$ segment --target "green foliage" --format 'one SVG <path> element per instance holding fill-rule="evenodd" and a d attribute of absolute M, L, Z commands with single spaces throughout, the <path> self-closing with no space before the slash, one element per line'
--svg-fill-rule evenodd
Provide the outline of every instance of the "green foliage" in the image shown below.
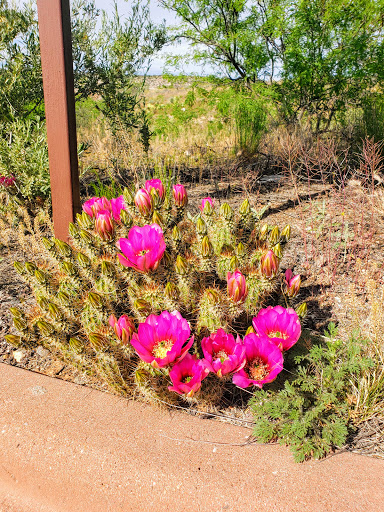
<path fill-rule="evenodd" d="M 176 38 L 190 41 L 194 60 L 208 62 L 235 81 L 243 81 L 250 87 L 269 84 L 269 93 L 285 122 L 295 123 L 305 120 L 310 128 L 316 132 L 329 129 L 333 119 L 352 105 L 359 106 L 369 97 L 374 87 L 383 83 L 384 28 L 382 22 L 383 0 L 353 0 L 347 3 L 343 0 L 264 0 L 260 2 L 240 0 L 192 0 L 162 0 L 163 5 L 174 12 L 182 22 L 174 29 Z M 258 94 L 265 94 L 267 90 L 258 88 Z"/>
<path fill-rule="evenodd" d="M 330 324 L 324 343 L 312 345 L 308 353 L 294 356 L 295 367 L 293 377 L 286 380 L 281 390 L 257 392 L 252 399 L 251 405 L 256 423 L 254 433 L 257 440 L 265 442 L 276 441 L 290 446 L 296 461 L 300 462 L 310 457 L 319 458 L 323 457 L 332 450 L 345 444 L 347 437 L 351 430 L 350 417 L 350 404 L 347 399 L 352 395 L 352 387 L 364 370 L 371 366 L 372 361 L 364 355 L 364 341 L 352 337 L 345 342 L 338 338 L 334 324 Z"/>
<path fill-rule="evenodd" d="M 111 176 L 109 184 L 103 183 L 99 175 L 96 176 L 96 181 L 91 183 L 91 186 L 96 197 L 105 197 L 109 199 L 115 198 L 123 194 L 123 190 L 121 185 L 116 182 Z"/>
<path fill-rule="evenodd" d="M 35 12 L 31 5 L 26 4 L 18 8 L 7 0 L 0 0 L 0 59 L 1 63 L 0 74 L 0 122 L 12 121 L 17 119 L 43 115 L 43 93 L 38 32 L 38 26 Z"/>
<path fill-rule="evenodd" d="M 31 202 L 38 197 L 45 199 L 50 198 L 50 183 L 48 154 L 46 138 L 46 130 L 45 123 L 40 121 L 27 119 L 1 125 L 0 130 L 2 134 L 0 141 L 0 174 L 5 175 L 14 175 L 16 179 L 15 185 L 16 185 L 17 196 Z"/>

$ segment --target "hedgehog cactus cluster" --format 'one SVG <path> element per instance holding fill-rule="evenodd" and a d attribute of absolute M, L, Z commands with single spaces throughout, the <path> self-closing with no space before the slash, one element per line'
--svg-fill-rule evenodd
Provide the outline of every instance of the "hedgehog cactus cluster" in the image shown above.
<path fill-rule="evenodd" d="M 146 394 L 192 397 L 201 388 L 201 395 L 218 396 L 230 380 L 239 387 L 261 386 L 273 380 L 283 367 L 283 353 L 298 340 L 301 330 L 298 314 L 289 306 L 289 300 L 299 292 L 301 276 L 293 276 L 290 270 L 283 276 L 279 275 L 279 263 L 291 233 L 288 225 L 281 232 L 278 227 L 260 223 L 260 216 L 245 199 L 236 213 L 228 203 L 219 204 L 211 198 L 204 198 L 197 214 L 187 212 L 188 197 L 185 187 L 179 183 L 167 191 L 160 179 L 151 179 L 141 189 L 126 188 L 122 196 L 112 199 L 94 197 L 84 203 L 83 211 L 69 227 L 69 243 L 54 238 L 41 237 L 41 261 L 15 262 L 15 269 L 32 288 L 37 304 L 27 311 L 12 307 L 13 323 L 19 334 L 7 334 L 7 340 L 16 346 L 32 346 L 42 344 L 70 363 L 91 374 L 96 374 L 118 393 L 127 393 L 137 389 Z M 264 307 L 271 297 L 280 298 L 286 306 Z"/>

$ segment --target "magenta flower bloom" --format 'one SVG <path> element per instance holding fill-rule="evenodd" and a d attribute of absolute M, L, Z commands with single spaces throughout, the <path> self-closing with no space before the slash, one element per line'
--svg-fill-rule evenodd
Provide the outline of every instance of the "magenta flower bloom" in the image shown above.
<path fill-rule="evenodd" d="M 94 197 L 90 199 L 83 204 L 82 208 L 90 217 L 94 217 L 100 211 L 104 210 L 111 211 L 111 206 L 110 201 L 104 196 L 100 198 L 98 197 Z"/>
<path fill-rule="evenodd" d="M 108 241 L 112 239 L 114 233 L 114 229 L 111 212 L 106 210 L 101 210 L 96 213 L 95 225 L 95 229 L 99 235 L 103 240 Z"/>
<path fill-rule="evenodd" d="M 164 311 L 159 315 L 150 314 L 145 321 L 139 325 L 138 332 L 132 335 L 131 343 L 139 357 L 144 361 L 150 364 L 155 368 L 160 368 L 182 360 L 192 345 L 194 340 L 193 335 L 188 342 L 190 334 L 190 328 L 188 323 L 177 310 L 172 312 Z"/>
<path fill-rule="evenodd" d="M 297 314 L 294 309 L 290 308 L 287 309 L 279 305 L 275 307 L 270 306 L 265 309 L 261 309 L 258 314 L 257 317 L 253 318 L 252 324 L 257 334 L 268 337 L 272 343 L 273 343 L 282 351 L 288 350 L 290 348 L 297 342 L 301 334 L 301 325 Z"/>
<path fill-rule="evenodd" d="M 263 276 L 269 279 L 273 278 L 277 274 L 279 263 L 277 258 L 275 254 L 272 250 L 268 250 L 261 258 L 260 263 L 260 269 Z"/>
<path fill-rule="evenodd" d="M 139 211 L 143 216 L 148 216 L 152 214 L 153 208 L 152 199 L 150 193 L 145 189 L 139 189 L 136 194 L 134 200 L 135 204 Z"/>
<path fill-rule="evenodd" d="M 238 335 L 236 342 L 233 335 L 227 333 L 222 329 L 218 329 L 217 333 L 213 333 L 209 336 L 202 339 L 201 344 L 205 359 L 209 370 L 215 373 L 220 377 L 232 372 L 235 372 L 243 368 L 246 362 L 245 355 L 245 348 Z"/>
<path fill-rule="evenodd" d="M 114 314 L 109 317 L 109 325 L 113 328 L 116 335 L 122 342 L 125 346 L 127 344 L 131 337 L 135 329 L 134 323 L 132 319 L 126 315 L 122 315 L 118 321 Z"/>
<path fill-rule="evenodd" d="M 173 386 L 169 386 L 168 389 L 182 395 L 186 395 L 188 397 L 192 397 L 200 388 L 203 379 L 208 375 L 209 371 L 204 360 L 200 360 L 194 355 L 187 353 L 183 359 L 175 364 L 169 373 Z"/>
<path fill-rule="evenodd" d="M 161 180 L 159 179 L 150 179 L 152 180 L 147 180 L 145 184 L 145 188 L 150 194 L 152 189 L 155 189 L 157 192 L 161 202 L 165 199 L 165 188 Z"/>
<path fill-rule="evenodd" d="M 133 268 L 139 272 L 145 273 L 151 270 L 156 270 L 162 258 L 166 248 L 163 232 L 160 226 L 156 224 L 152 224 L 141 227 L 137 226 L 133 226 L 128 233 L 128 238 L 120 238 L 117 245 L 123 254 L 118 254 L 119 261 L 124 266 Z"/>
<path fill-rule="evenodd" d="M 178 184 L 173 186 L 173 195 L 176 207 L 184 207 L 186 206 L 188 202 L 188 198 L 186 190 L 184 186 L 180 184 Z"/>
<path fill-rule="evenodd" d="M 276 345 L 272 343 L 265 337 L 260 337 L 253 333 L 244 336 L 244 342 L 246 358 L 246 362 L 245 366 L 233 375 L 233 383 L 242 388 L 246 388 L 252 385 L 262 388 L 264 384 L 272 382 L 283 369 L 283 357 L 281 352 Z"/>
<path fill-rule="evenodd" d="M 301 285 L 301 277 L 302 276 L 298 275 L 293 276 L 293 273 L 291 269 L 287 269 L 285 273 L 286 294 L 291 298 L 295 297 L 298 293 L 300 289 Z"/>
<path fill-rule="evenodd" d="M 122 195 L 116 198 L 113 198 L 110 200 L 111 210 L 115 221 L 120 222 L 120 217 L 121 211 L 126 209 L 124 199 Z"/>
<path fill-rule="evenodd" d="M 15 176 L 11 175 L 12 176 L 8 177 L 2 175 L 1 177 L 0 175 L 0 185 L 4 186 L 5 188 L 13 186 L 15 184 L 16 180 Z"/>
<path fill-rule="evenodd" d="M 200 207 L 200 210 L 203 212 L 205 208 L 206 203 L 209 203 L 213 209 L 214 207 L 215 200 L 210 197 L 207 197 L 202 199 L 202 203 Z"/>
<path fill-rule="evenodd" d="M 229 271 L 227 274 L 227 288 L 229 297 L 236 303 L 239 302 L 243 302 L 248 294 L 248 290 L 246 280 L 243 274 L 237 269 L 236 269 L 232 275 Z"/>

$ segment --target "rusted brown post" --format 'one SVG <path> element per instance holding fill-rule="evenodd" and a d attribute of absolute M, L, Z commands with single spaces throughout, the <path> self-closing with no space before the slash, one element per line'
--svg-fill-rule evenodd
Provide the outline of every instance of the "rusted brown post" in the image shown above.
<path fill-rule="evenodd" d="M 39 28 L 45 107 L 47 128 L 48 147 L 54 228 L 56 237 L 66 241 L 68 237 L 68 223 L 73 221 L 76 213 L 81 210 L 79 187 L 74 91 L 70 17 L 69 0 L 37 0 Z"/>

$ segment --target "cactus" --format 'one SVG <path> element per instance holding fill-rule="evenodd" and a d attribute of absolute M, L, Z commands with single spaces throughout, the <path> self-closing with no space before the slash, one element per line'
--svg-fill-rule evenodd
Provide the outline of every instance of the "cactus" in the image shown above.
<path fill-rule="evenodd" d="M 290 227 L 286 226 L 281 232 L 277 226 L 258 225 L 263 213 L 257 214 L 246 199 L 236 213 L 227 202 L 219 207 L 208 197 L 196 217 L 186 213 L 187 195 L 183 185 L 176 185 L 169 195 L 157 180 L 148 180 L 153 184 L 135 193 L 133 186 L 126 188 L 119 201 L 123 206 L 116 212 L 106 198 L 93 198 L 84 205 L 84 210 L 69 227 L 69 243 L 48 236 L 40 227 L 36 238 L 41 248 L 41 258 L 34 261 L 14 262 L 15 269 L 32 288 L 37 304 L 30 312 L 12 307 L 13 323 L 19 335 L 9 334 L 6 339 L 15 346 L 33 346 L 41 343 L 67 362 L 100 378 L 116 393 L 125 394 L 138 388 L 144 396 L 161 396 L 171 400 L 163 384 L 169 382 L 168 369 L 156 369 L 140 360 L 127 339 L 118 337 L 117 318 L 127 314 L 136 330 L 151 314 L 177 310 L 183 314 L 195 335 L 194 353 L 199 354 L 199 343 L 202 337 L 220 329 L 230 329 L 241 335 L 251 332 L 250 321 L 272 294 L 279 291 L 277 271 L 284 248 L 290 236 Z M 144 228 L 150 232 L 154 223 L 164 238 L 165 248 L 158 245 L 158 260 L 149 260 L 150 249 L 142 246 L 134 258 L 125 252 L 130 245 L 129 234 Z M 225 382 L 214 377 L 206 380 L 206 397 L 221 396 Z M 214 385 L 222 388 L 213 391 Z"/>

